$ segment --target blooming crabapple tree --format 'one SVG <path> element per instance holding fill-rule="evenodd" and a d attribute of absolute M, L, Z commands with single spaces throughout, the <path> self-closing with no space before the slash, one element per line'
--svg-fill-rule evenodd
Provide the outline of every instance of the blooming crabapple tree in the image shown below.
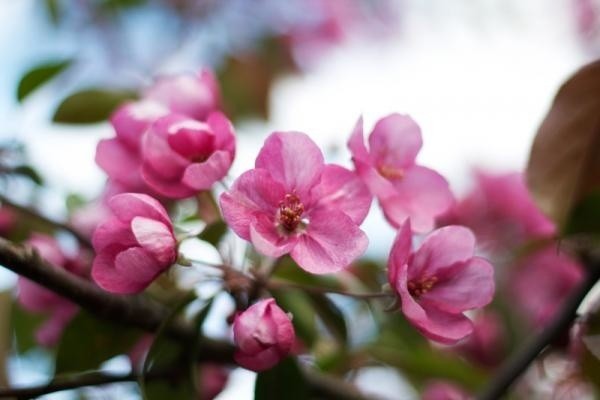
<path fill-rule="evenodd" d="M 227 385 L 230 371 L 237 366 L 256 372 L 255 398 L 369 398 L 367 386 L 362 393 L 352 377 L 375 364 L 396 368 L 426 400 L 467 399 L 482 389 L 481 398 L 499 398 L 542 349 L 557 350 L 569 362 L 568 377 L 579 393 L 594 393 L 581 359 L 595 366 L 594 347 L 581 345 L 598 332 L 597 313 L 582 319 L 569 349 L 559 340 L 572 324 L 578 304 L 598 278 L 597 256 L 582 248 L 587 270 L 574 255 L 558 246 L 559 225 L 539 211 L 521 173 L 493 174 L 477 171 L 474 190 L 456 199 L 443 175 L 415 162 L 424 142 L 419 125 L 409 116 L 396 113 L 378 119 L 365 143 L 362 116 L 347 137 L 347 167 L 330 163 L 310 135 L 293 131 L 269 133 L 257 154 L 253 168 L 232 177 L 237 141 L 234 125 L 223 108 L 219 84 L 211 71 L 160 77 L 134 100 L 117 106 L 110 118 L 114 135 L 97 143 L 95 161 L 108 177 L 102 196 L 74 211 L 67 223 L 55 222 L 3 196 L 2 233 L 9 237 L 16 218 L 25 216 L 50 226 L 50 232 L 29 234 L 22 246 L 4 239 L 0 243 L 0 263 L 19 273 L 16 314 L 37 319 L 25 328 L 14 327 L 16 338 L 31 331 L 38 346 L 55 350 L 55 380 L 43 387 L 5 389 L 0 395 L 26 398 L 58 390 L 136 380 L 143 398 L 215 398 Z M 364 256 L 372 237 L 360 227 L 370 213 L 382 212 L 396 236 L 382 261 Z M 126 376 L 99 370 L 104 361 L 126 354 L 132 369 Z M 521 338 L 533 330 L 541 338 L 520 353 Z M 213 246 L 219 263 L 201 257 L 200 244 Z M 54 231 L 66 231 L 78 244 L 68 247 Z M 226 327 L 215 337 L 206 334 L 210 323 Z M 214 313 L 219 299 L 227 299 L 228 312 Z M 555 380 L 553 386 L 564 389 L 565 381 Z M 534 390 L 525 381 L 518 391 Z M 499 367 L 513 349 L 516 356 Z"/>

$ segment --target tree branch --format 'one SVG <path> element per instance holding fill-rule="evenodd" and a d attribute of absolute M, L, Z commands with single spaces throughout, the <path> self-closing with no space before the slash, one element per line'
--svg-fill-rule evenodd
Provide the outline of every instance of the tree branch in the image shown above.
<path fill-rule="evenodd" d="M 68 232 L 75 237 L 80 244 L 86 248 L 91 249 L 92 245 L 88 238 L 71 226 L 67 224 L 53 220 L 28 207 L 17 204 L 0 193 L 0 202 L 22 215 L 34 220 L 39 223 L 57 230 L 63 230 Z"/>
<path fill-rule="evenodd" d="M 496 374 L 494 378 L 478 397 L 479 400 L 495 400 L 500 398 L 511 386 L 536 358 L 541 351 L 554 342 L 570 327 L 576 317 L 576 313 L 579 306 L 585 297 L 600 278 L 600 261 L 587 259 L 584 262 L 586 269 L 586 275 L 585 279 L 571 295 L 563 305 L 560 311 L 552 322 L 542 330 L 538 336 L 533 338 L 507 360 Z"/>
<path fill-rule="evenodd" d="M 155 333 L 164 319 L 168 318 L 169 312 L 163 305 L 140 296 L 119 296 L 107 293 L 90 282 L 69 273 L 61 269 L 53 267 L 41 258 L 32 250 L 0 238 L 0 265 L 13 271 L 70 300 L 100 318 Z M 342 380 L 313 373 L 306 374 L 312 392 L 319 394 L 322 398 L 344 400 L 368 400 L 354 386 Z M 223 364 L 234 364 L 233 357 L 234 347 L 226 342 L 203 338 L 199 344 L 198 361 L 210 361 Z M 179 320 L 166 327 L 165 334 L 179 341 L 191 342 L 196 336 L 192 326 Z M 81 386 L 95 385 L 89 382 L 90 377 L 86 376 Z M 121 382 L 131 379 L 120 376 Z M 71 385 L 77 385 L 72 380 Z"/>

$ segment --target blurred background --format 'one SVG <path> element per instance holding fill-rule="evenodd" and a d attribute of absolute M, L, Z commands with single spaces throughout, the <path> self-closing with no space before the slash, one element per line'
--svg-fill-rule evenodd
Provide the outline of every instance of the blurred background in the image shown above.
<path fill-rule="evenodd" d="M 157 75 L 196 71 L 204 67 L 215 69 L 221 85 L 225 110 L 235 123 L 239 146 L 231 176 L 250 168 L 265 137 L 274 130 L 306 131 L 325 151 L 329 160 L 351 167 L 346 141 L 358 117 L 364 116 L 367 133 L 377 119 L 392 112 L 408 113 L 421 125 L 425 144 L 419 156 L 420 163 L 444 173 L 458 196 L 470 189 L 473 168 L 496 172 L 524 170 L 533 137 L 560 84 L 574 71 L 600 54 L 600 2 L 593 0 L 452 0 L 160 0 L 0 0 L 0 52 L 3 57 L 0 78 L 0 139 L 5 145 L 24 146 L 23 160 L 46 185 L 34 193 L 36 203 L 47 215 L 60 219 L 68 214 L 65 198 L 91 200 L 101 192 L 106 177 L 93 161 L 97 141 L 114 133 L 102 114 L 112 103 L 150 84 Z M 13 384 L 43 382 L 51 367 L 41 354 L 32 354 L 28 357 L 12 358 L 8 365 L 8 377 Z M 372 241 L 367 255 L 384 258 L 395 234 L 374 206 L 364 227 Z M 358 376 L 358 382 L 382 381 L 382 385 L 366 385 L 370 390 L 412 396 L 398 375 L 375 369 Z M 218 399 L 250 399 L 253 375 L 239 370 L 234 382 Z M 52 71 L 53 78 L 30 92 L 18 86 L 27 72 L 43 69 Z M 10 186 L 13 199 L 31 202 L 31 182 Z M 98 114 L 64 109 L 65 100 L 74 94 Z M 13 287 L 16 277 L 0 269 L 0 288 Z M 115 392 L 89 389 L 88 398 L 116 398 Z M 71 399 L 70 394 L 58 394 L 46 398 Z M 127 398 L 126 389 L 118 398 Z"/>

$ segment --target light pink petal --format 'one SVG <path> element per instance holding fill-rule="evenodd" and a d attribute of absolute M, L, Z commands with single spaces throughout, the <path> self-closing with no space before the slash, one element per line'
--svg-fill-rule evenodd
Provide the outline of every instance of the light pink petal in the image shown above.
<path fill-rule="evenodd" d="M 206 161 L 199 163 L 194 163 L 187 167 L 183 176 L 182 182 L 186 185 L 197 190 L 209 190 L 215 182 L 222 179 L 227 173 L 232 163 L 231 154 L 228 152 L 220 150 L 213 153 L 210 156 Z"/>
<path fill-rule="evenodd" d="M 130 187 L 138 187 L 141 181 L 139 170 L 141 165 L 141 160 L 138 154 L 125 146 L 120 140 L 116 138 L 104 139 L 99 142 L 97 146 L 95 158 L 96 164 L 105 171 L 110 178 Z"/>
<path fill-rule="evenodd" d="M 151 284 L 154 279 L 164 271 L 170 267 L 170 265 L 162 265 L 147 251 L 139 247 L 132 247 L 117 254 L 115 258 L 115 269 L 121 276 L 123 280 L 131 282 L 132 286 L 137 287 L 139 292 Z"/>
<path fill-rule="evenodd" d="M 282 185 L 271 178 L 270 173 L 264 170 L 254 169 L 244 173 L 235 181 L 231 190 L 222 194 L 219 200 L 224 219 L 237 235 L 246 240 L 250 240 L 250 232 L 249 228 L 256 212 L 266 213 L 275 217 L 279 204 L 284 198 L 286 193 Z"/>
<path fill-rule="evenodd" d="M 174 179 L 166 179 L 161 176 L 149 165 L 144 165 L 142 168 L 142 176 L 145 183 L 154 191 L 160 195 L 172 199 L 182 199 L 194 196 L 198 191 L 183 183 L 180 178 Z"/>
<path fill-rule="evenodd" d="M 110 249 L 97 253 L 93 262 L 91 275 L 95 283 L 100 287 L 105 290 L 113 293 L 128 294 L 138 293 L 145 289 L 147 285 L 136 280 L 130 279 L 115 268 L 115 259 L 118 253 Z"/>
<path fill-rule="evenodd" d="M 317 201 L 319 206 L 341 211 L 347 215 L 358 225 L 362 223 L 367 215 L 370 208 L 372 197 L 367 187 L 355 173 L 340 166 L 330 164 L 325 166 L 321 179 L 318 185 L 314 187 L 311 193 L 311 197 Z"/>
<path fill-rule="evenodd" d="M 177 125 L 188 121 L 175 113 L 161 118 L 152 125 L 142 139 L 142 157 L 144 165 L 149 165 L 157 174 L 166 179 L 179 179 L 190 162 L 184 157 L 178 153 L 169 146 L 168 139 L 169 135 L 177 131 Z"/>
<path fill-rule="evenodd" d="M 303 133 L 295 132 L 278 132 L 270 135 L 267 139 L 256 160 L 256 168 L 268 170 L 273 179 L 284 184 L 288 194 L 295 191 L 298 196 L 305 201 L 309 199 L 308 195 L 311 188 L 318 183 L 324 166 L 323 156 L 320 150 L 310 137 Z"/>
<path fill-rule="evenodd" d="M 410 220 L 407 220 L 401 227 L 394 241 L 392 248 L 390 252 L 388 268 L 388 281 L 393 288 L 398 282 L 400 269 L 404 267 L 408 262 L 411 253 L 412 241 L 412 230 L 410 224 Z"/>
<path fill-rule="evenodd" d="M 211 128 L 215 136 L 215 149 L 220 150 L 224 150 L 230 153 L 232 160 L 235 154 L 235 137 L 234 128 L 231 122 L 220 112 L 213 112 L 209 114 L 206 122 Z"/>
<path fill-rule="evenodd" d="M 368 245 L 368 239 L 364 232 L 344 213 L 329 209 L 319 208 L 311 211 L 306 232 L 299 236 L 297 244 L 291 251 L 291 255 L 301 268 L 311 273 L 320 274 L 333 273 L 346 267 L 364 253 Z"/>
<path fill-rule="evenodd" d="M 153 121 L 167 114 L 169 110 L 160 104 L 153 101 L 144 100 L 136 102 L 128 103 L 121 106 L 111 116 L 110 121 L 114 128 L 117 136 L 120 139 L 132 150 L 139 150 L 142 136 Z"/>
<path fill-rule="evenodd" d="M 405 219 L 410 217 L 413 229 L 418 232 L 425 232 L 431 230 L 435 224 L 435 218 L 449 209 L 453 205 L 454 199 L 447 182 L 439 173 L 424 167 L 416 166 L 407 170 L 403 178 L 394 182 L 396 195 L 391 197 L 379 199 L 386 217 L 391 224 L 397 227 L 401 225 Z"/>
<path fill-rule="evenodd" d="M 289 253 L 296 243 L 298 239 L 294 236 L 287 236 L 279 232 L 274 220 L 274 215 L 260 214 L 257 213 L 250 225 L 250 240 L 258 252 L 267 256 L 276 258 Z"/>
<path fill-rule="evenodd" d="M 26 278 L 19 276 L 17 283 L 18 291 L 18 300 L 20 305 L 26 310 L 33 312 L 44 312 L 55 307 L 62 299 L 58 295 L 51 291 Z"/>
<path fill-rule="evenodd" d="M 385 199 L 390 198 L 398 194 L 396 189 L 391 181 L 385 178 L 374 168 L 368 164 L 355 159 L 354 163 L 357 173 L 369 189 L 371 193 L 379 199 Z"/>
<path fill-rule="evenodd" d="M 399 270 L 398 276 L 399 278 L 395 287 L 396 291 L 400 294 L 403 314 L 421 333 L 431 340 L 446 344 L 453 344 L 470 334 L 473 329 L 471 321 L 462 314 L 452 314 L 446 313 L 426 304 L 420 305 L 410 294 L 407 286 L 408 270 L 408 266 L 404 265 Z"/>
<path fill-rule="evenodd" d="M 362 115 L 358 120 L 354 128 L 347 145 L 352 155 L 354 162 L 359 161 L 371 166 L 368 151 L 365 145 L 363 131 L 363 120 Z"/>
<path fill-rule="evenodd" d="M 44 322 L 38 329 L 35 334 L 36 340 L 39 344 L 45 347 L 51 347 L 57 345 L 65 328 L 76 314 L 78 312 L 78 308 L 74 304 L 66 303 L 64 307 L 58 309 L 53 312 L 49 319 Z"/>
<path fill-rule="evenodd" d="M 131 231 L 129 224 L 123 222 L 116 218 L 112 218 L 99 225 L 95 230 L 92 239 L 93 246 L 96 252 L 100 252 L 107 247 L 114 244 L 119 244 L 125 247 L 136 245 L 137 243 L 135 238 Z"/>
<path fill-rule="evenodd" d="M 491 302 L 493 298 L 495 288 L 494 279 L 494 271 L 492 265 L 484 259 L 478 257 L 474 257 L 468 261 L 456 264 L 443 273 L 449 275 L 446 279 L 442 279 L 434 286 L 432 290 L 424 294 L 421 298 L 429 303 L 433 304 L 440 310 L 450 313 L 460 313 L 466 310 L 483 307 Z"/>
<path fill-rule="evenodd" d="M 113 196 L 108 203 L 114 215 L 123 222 L 128 223 L 134 218 L 138 216 L 145 217 L 158 220 L 164 223 L 168 226 L 172 225 L 169 217 L 164 207 L 155 199 L 147 195 L 138 193 L 124 193 Z"/>
<path fill-rule="evenodd" d="M 135 217 L 131 223 L 131 229 L 140 246 L 153 255 L 158 261 L 162 265 L 172 264 L 177 257 L 176 250 L 176 241 L 170 228 L 161 222 L 156 220 L 143 217 Z"/>
<path fill-rule="evenodd" d="M 411 265 L 409 276 L 410 280 L 414 277 L 421 278 L 435 275 L 440 271 L 451 266 L 456 263 L 464 262 L 472 258 L 475 250 L 475 237 L 472 232 L 468 228 L 460 226 L 447 226 L 436 230 L 427 236 L 420 247 L 415 253 Z"/>
<path fill-rule="evenodd" d="M 63 267 L 67 260 L 58 243 L 53 237 L 43 234 L 35 233 L 25 242 L 30 246 L 36 250 L 40 256 L 54 266 L 59 267 Z"/>
<path fill-rule="evenodd" d="M 392 114 L 379 120 L 376 124 L 369 138 L 371 164 L 377 167 L 387 166 L 402 169 L 413 166 L 416 157 L 422 145 L 422 140 L 420 128 L 413 119 L 408 116 L 399 114 Z"/>

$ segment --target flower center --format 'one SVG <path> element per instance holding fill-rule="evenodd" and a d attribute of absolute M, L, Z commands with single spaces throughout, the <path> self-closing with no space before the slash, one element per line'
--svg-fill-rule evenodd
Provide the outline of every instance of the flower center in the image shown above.
<path fill-rule="evenodd" d="M 304 211 L 304 206 L 296 194 L 292 193 L 293 194 L 286 194 L 285 198 L 279 203 L 279 214 L 278 219 L 280 224 L 287 232 L 294 232 L 302 220 L 302 215 Z"/>
<path fill-rule="evenodd" d="M 378 166 L 378 172 L 384 177 L 388 179 L 400 179 L 404 177 L 404 170 L 391 165 L 390 165 L 383 164 Z"/>
<path fill-rule="evenodd" d="M 427 278 L 423 278 L 419 280 L 413 280 L 409 281 L 407 285 L 409 292 L 413 297 L 417 298 L 430 291 L 434 287 L 438 280 L 437 276 L 432 276 Z"/>

